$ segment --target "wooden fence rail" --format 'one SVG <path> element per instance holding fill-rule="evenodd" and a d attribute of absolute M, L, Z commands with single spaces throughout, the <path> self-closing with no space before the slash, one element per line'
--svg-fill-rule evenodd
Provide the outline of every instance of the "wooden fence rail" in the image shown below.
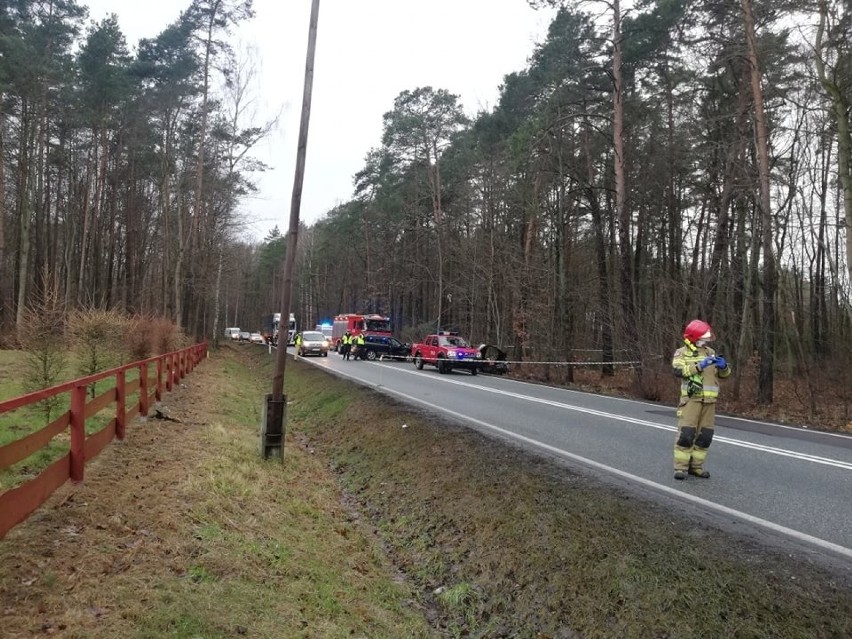
<path fill-rule="evenodd" d="M 162 399 L 164 389 L 167 393 L 207 355 L 207 343 L 202 343 L 184 349 L 146 359 L 15 398 L 0 402 L 0 415 L 66 393 L 70 394 L 70 409 L 39 430 L 0 447 L 0 471 L 23 460 L 48 445 L 55 436 L 70 428 L 70 448 L 67 454 L 54 461 L 34 478 L 21 485 L 0 494 L 0 539 L 4 538 L 7 532 L 24 520 L 45 501 L 52 493 L 69 479 L 75 482 L 82 482 L 86 462 L 96 456 L 113 438 L 124 439 L 127 424 L 138 415 L 147 416 L 151 403 Z M 87 437 L 85 428 L 87 419 L 111 405 L 115 404 L 114 416 L 103 428 Z M 116 379 L 114 386 L 88 400 L 87 391 L 93 383 L 110 378 Z M 126 380 L 127 370 L 138 369 L 138 379 Z M 126 399 L 138 391 L 138 401 L 128 408 Z M 155 371 L 152 377 L 152 365 Z"/>

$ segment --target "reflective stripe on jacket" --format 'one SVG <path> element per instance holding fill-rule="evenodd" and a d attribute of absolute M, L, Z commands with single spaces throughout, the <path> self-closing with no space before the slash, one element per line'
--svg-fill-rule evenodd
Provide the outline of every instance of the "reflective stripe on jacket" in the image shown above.
<path fill-rule="evenodd" d="M 716 402 L 719 394 L 719 387 L 718 380 L 730 376 L 731 372 L 730 364 L 724 369 L 719 370 L 715 365 L 709 365 L 699 372 L 698 365 L 705 357 L 715 357 L 715 351 L 707 346 L 698 347 L 688 344 L 675 351 L 672 362 L 673 371 L 676 376 L 682 378 L 681 389 L 681 399 L 687 399 L 700 400 L 706 403 Z M 690 385 L 696 390 L 690 396 Z"/>

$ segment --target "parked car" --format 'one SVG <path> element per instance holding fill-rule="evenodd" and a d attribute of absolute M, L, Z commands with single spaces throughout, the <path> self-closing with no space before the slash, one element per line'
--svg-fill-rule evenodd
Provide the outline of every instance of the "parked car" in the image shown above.
<path fill-rule="evenodd" d="M 329 342 L 323 333 L 319 331 L 305 331 L 296 335 L 296 342 L 299 344 L 297 354 L 303 357 L 307 355 L 319 355 L 324 357 L 328 356 Z"/>
<path fill-rule="evenodd" d="M 241 331 L 239 334 L 239 341 L 243 341 L 247 342 L 251 340 L 251 333 L 248 331 Z"/>
<path fill-rule="evenodd" d="M 365 342 L 363 346 L 359 346 L 358 350 L 359 352 L 358 356 L 363 359 L 372 360 L 383 358 L 388 358 L 396 360 L 406 360 L 410 355 L 411 345 L 403 343 L 393 337 L 382 335 L 365 335 Z"/>
<path fill-rule="evenodd" d="M 437 334 L 427 335 L 421 342 L 411 345 L 411 354 L 417 370 L 422 370 L 425 364 L 435 366 L 441 374 L 451 373 L 454 369 L 461 369 L 469 371 L 471 375 L 477 375 L 481 362 L 482 356 L 478 349 L 471 347 L 457 332 L 443 331 Z"/>
<path fill-rule="evenodd" d="M 250 340 L 248 340 L 252 343 L 264 344 L 266 342 L 265 341 L 263 337 L 259 332 L 255 332 L 250 334 Z"/>
<path fill-rule="evenodd" d="M 484 373 L 500 374 L 501 375 L 508 372 L 507 355 L 505 351 L 494 345 L 488 344 L 482 344 L 477 348 L 481 354 L 482 358 L 479 370 Z"/>

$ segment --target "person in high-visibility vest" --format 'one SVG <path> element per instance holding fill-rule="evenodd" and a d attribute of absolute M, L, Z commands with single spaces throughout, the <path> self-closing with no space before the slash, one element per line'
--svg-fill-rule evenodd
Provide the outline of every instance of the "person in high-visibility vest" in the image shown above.
<path fill-rule="evenodd" d="M 696 318 L 687 325 L 684 332 L 684 345 L 675 351 L 672 362 L 673 373 L 682 380 L 679 406 L 677 410 L 678 424 L 678 434 L 674 449 L 674 479 L 684 480 L 689 474 L 700 478 L 709 478 L 711 474 L 703 467 L 713 438 L 715 421 L 715 408 L 719 392 L 719 379 L 730 377 L 731 369 L 724 357 L 718 355 L 706 344 L 715 338 L 710 325 Z"/>
<path fill-rule="evenodd" d="M 344 360 L 349 360 L 350 356 L 352 341 L 352 337 L 348 331 L 342 336 L 342 355 Z"/>
<path fill-rule="evenodd" d="M 300 350 L 301 345 L 302 341 L 302 335 L 303 334 L 299 333 L 295 336 L 294 343 L 296 357 L 301 355 Z"/>
<path fill-rule="evenodd" d="M 360 358 L 363 359 L 365 358 L 365 349 L 364 351 L 365 339 L 363 333 L 359 333 L 354 339 L 357 349 L 355 356 L 356 359 Z"/>

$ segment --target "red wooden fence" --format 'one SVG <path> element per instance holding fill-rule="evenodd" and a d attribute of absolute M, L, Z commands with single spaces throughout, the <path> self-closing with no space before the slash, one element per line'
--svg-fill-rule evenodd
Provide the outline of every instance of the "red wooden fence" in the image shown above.
<path fill-rule="evenodd" d="M 0 414 L 65 393 L 70 393 L 70 409 L 43 428 L 24 437 L 0 447 L 0 471 L 26 458 L 44 447 L 57 435 L 70 426 L 70 451 L 49 465 L 36 477 L 21 485 L 0 494 L 0 540 L 13 527 L 23 521 L 47 499 L 52 493 L 69 479 L 75 482 L 83 481 L 85 462 L 95 457 L 113 438 L 124 439 L 126 424 L 138 415 L 146 416 L 152 401 L 161 400 L 164 390 L 169 391 L 206 356 L 208 346 L 204 343 L 129 364 L 5 401 L 0 402 Z M 87 437 L 85 430 L 86 419 L 115 403 L 115 414 L 105 427 Z M 90 384 L 111 377 L 115 377 L 115 386 L 88 400 L 87 390 Z M 138 368 L 139 378 L 126 382 L 126 372 Z M 130 407 L 126 406 L 127 397 L 138 391 L 138 401 Z M 151 375 L 152 364 L 155 368 L 155 375 Z"/>

